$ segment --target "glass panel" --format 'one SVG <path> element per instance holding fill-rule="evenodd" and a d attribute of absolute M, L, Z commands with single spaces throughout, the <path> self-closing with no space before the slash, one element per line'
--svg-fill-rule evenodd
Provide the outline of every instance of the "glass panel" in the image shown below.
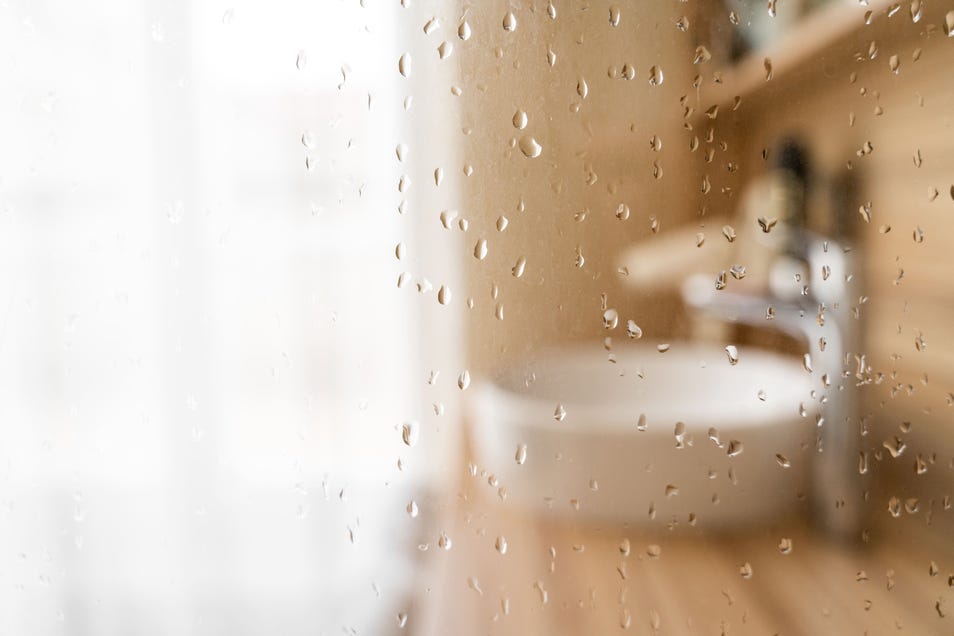
<path fill-rule="evenodd" d="M 954 9 L 928 0 L 501 1 L 372 0 L 206 3 L 110 0 L 90 6 L 55 0 L 0 5 L 0 136 L 0 569 L 0 634 L 285 634 L 942 633 L 950 631 L 954 581 L 950 490 L 954 453 L 949 431 L 954 381 L 950 367 L 951 267 L 945 262 L 954 189 L 948 70 Z"/>

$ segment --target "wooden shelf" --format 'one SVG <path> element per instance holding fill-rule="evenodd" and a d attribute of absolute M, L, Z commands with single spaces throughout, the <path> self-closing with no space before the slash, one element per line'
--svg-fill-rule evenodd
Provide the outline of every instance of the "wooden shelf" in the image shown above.
<path fill-rule="evenodd" d="M 743 98 L 779 81 L 780 77 L 810 60 L 821 51 L 864 26 L 866 12 L 878 13 L 898 3 L 905 12 L 909 3 L 896 0 L 869 0 L 868 6 L 864 6 L 857 0 L 834 0 L 830 3 L 809 13 L 787 33 L 769 46 L 749 54 L 733 66 L 722 71 L 722 83 L 715 86 L 711 96 L 715 104 L 729 104 L 738 96 Z M 771 59 L 772 79 L 766 80 L 765 58 Z"/>

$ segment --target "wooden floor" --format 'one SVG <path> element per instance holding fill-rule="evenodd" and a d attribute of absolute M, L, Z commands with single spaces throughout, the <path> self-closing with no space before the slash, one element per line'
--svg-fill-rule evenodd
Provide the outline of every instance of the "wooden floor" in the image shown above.
<path fill-rule="evenodd" d="M 954 634 L 954 538 L 938 529 L 937 518 L 929 528 L 924 513 L 893 518 L 887 512 L 872 525 L 870 542 L 856 545 L 828 541 L 802 524 L 790 524 L 747 535 L 713 537 L 689 536 L 664 530 L 652 537 L 621 527 L 587 527 L 567 521 L 547 520 L 521 514 L 505 501 L 488 498 L 485 493 L 466 490 L 444 508 L 438 526 L 451 540 L 450 550 L 439 547 L 435 537 L 421 553 L 420 594 L 409 614 L 406 632 L 429 635 L 687 634 L 799 634 Z M 792 548 L 786 555 L 778 548 L 782 538 L 791 538 Z M 503 555 L 495 546 L 502 535 L 508 544 Z M 747 579 L 739 571 L 748 562 L 752 573 Z"/>

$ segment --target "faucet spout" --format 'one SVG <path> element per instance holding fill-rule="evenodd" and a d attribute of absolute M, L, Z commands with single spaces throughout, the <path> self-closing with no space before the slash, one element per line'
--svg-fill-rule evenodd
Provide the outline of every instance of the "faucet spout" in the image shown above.
<path fill-rule="evenodd" d="M 861 490 L 854 467 L 860 448 L 858 431 L 853 423 L 856 406 L 854 392 L 850 390 L 850 373 L 845 372 L 851 339 L 847 298 L 847 259 L 838 244 L 812 237 L 804 243 L 808 273 L 806 285 L 798 284 L 799 293 L 791 294 L 792 286 L 769 285 L 772 292 L 763 296 L 717 289 L 709 277 L 693 274 L 682 284 L 682 295 L 685 303 L 701 314 L 726 322 L 774 329 L 793 337 L 806 345 L 804 368 L 813 377 L 811 393 L 805 398 L 817 404 L 817 432 L 812 472 L 812 501 L 817 522 L 832 535 L 847 537 L 857 534 L 861 521 Z"/>

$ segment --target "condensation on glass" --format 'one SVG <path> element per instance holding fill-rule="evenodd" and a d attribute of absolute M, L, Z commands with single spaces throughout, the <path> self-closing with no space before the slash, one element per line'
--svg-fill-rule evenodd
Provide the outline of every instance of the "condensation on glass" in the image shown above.
<path fill-rule="evenodd" d="M 952 407 L 950 237 L 954 228 L 954 159 L 948 67 L 954 53 L 954 8 L 929 0 L 506 1 L 364 0 L 225 4 L 110 0 L 96 6 L 12 0 L 1 7 L 0 188 L 0 633 L 21 634 L 733 634 L 948 633 L 954 611 Z"/>

